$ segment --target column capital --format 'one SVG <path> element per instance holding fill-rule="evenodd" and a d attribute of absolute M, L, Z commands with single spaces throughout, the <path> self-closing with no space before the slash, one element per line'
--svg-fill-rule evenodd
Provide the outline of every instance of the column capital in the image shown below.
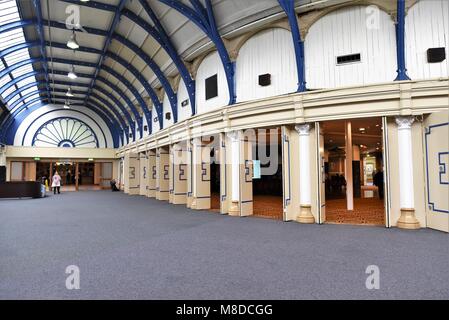
<path fill-rule="evenodd" d="M 300 124 L 295 126 L 295 130 L 300 134 L 298 135 L 309 135 L 310 133 L 311 125 L 308 123 L 303 123 L 305 124 Z"/>
<path fill-rule="evenodd" d="M 239 132 L 237 131 L 231 131 L 226 133 L 227 137 L 233 141 L 237 141 L 239 138 Z"/>
<path fill-rule="evenodd" d="M 410 129 L 414 121 L 414 117 L 410 116 L 399 116 L 395 118 L 395 121 L 398 126 L 398 129 Z"/>

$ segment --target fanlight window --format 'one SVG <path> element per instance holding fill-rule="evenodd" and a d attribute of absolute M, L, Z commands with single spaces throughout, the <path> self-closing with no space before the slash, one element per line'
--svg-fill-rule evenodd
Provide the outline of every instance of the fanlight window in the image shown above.
<path fill-rule="evenodd" d="M 92 129 L 85 123 L 77 119 L 71 118 L 59 118 L 48 121 L 40 127 L 34 135 L 32 145 L 38 147 L 52 147 L 75 148 L 81 147 L 82 148 L 98 148 L 99 145 L 97 137 Z"/>

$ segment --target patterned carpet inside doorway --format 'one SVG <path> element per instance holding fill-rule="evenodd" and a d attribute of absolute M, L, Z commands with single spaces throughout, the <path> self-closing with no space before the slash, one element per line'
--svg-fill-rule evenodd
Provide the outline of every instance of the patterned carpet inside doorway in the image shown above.
<path fill-rule="evenodd" d="M 342 199 L 326 200 L 326 222 L 329 223 L 363 225 L 385 225 L 384 215 L 385 217 L 383 200 L 372 198 L 354 198 L 354 210 L 350 211 L 346 210 L 346 199 Z"/>
<path fill-rule="evenodd" d="M 283 208 L 282 197 L 278 196 L 264 195 L 255 195 L 253 199 L 253 216 L 256 217 L 272 219 L 279 220 L 283 220 Z M 220 207 L 219 194 L 213 193 L 211 197 L 211 211 L 216 212 L 220 212 Z"/>

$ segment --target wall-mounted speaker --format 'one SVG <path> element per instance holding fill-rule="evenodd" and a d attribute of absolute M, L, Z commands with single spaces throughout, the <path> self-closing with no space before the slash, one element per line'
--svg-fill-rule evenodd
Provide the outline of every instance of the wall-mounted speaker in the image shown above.
<path fill-rule="evenodd" d="M 189 100 L 187 98 L 186 100 L 182 101 L 181 106 L 184 107 L 188 105 L 189 104 Z"/>
<path fill-rule="evenodd" d="M 260 86 L 267 86 L 271 85 L 271 74 L 261 74 L 263 75 L 259 75 L 259 77 L 258 82 Z"/>
<path fill-rule="evenodd" d="M 440 47 L 438 48 L 429 48 L 427 51 L 427 62 L 430 63 L 438 63 L 444 61 L 446 58 L 446 54 L 445 49 L 444 47 Z"/>
<path fill-rule="evenodd" d="M 168 120 L 172 119 L 171 118 L 171 113 L 169 112 L 168 111 L 165 115 L 165 119 Z"/>

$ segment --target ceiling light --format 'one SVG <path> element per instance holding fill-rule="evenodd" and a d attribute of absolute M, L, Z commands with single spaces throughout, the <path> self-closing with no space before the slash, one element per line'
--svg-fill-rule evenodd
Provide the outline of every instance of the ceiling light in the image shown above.
<path fill-rule="evenodd" d="M 76 75 L 74 66 L 72 66 L 72 68 L 70 72 L 69 72 L 67 76 L 71 79 L 77 79 L 78 76 Z"/>
<path fill-rule="evenodd" d="M 74 30 L 70 38 L 67 43 L 67 47 L 74 50 L 79 48 L 79 45 L 76 39 L 76 35 Z"/>
<path fill-rule="evenodd" d="M 73 97 L 74 96 L 70 87 L 69 87 L 66 94 L 67 97 Z"/>

